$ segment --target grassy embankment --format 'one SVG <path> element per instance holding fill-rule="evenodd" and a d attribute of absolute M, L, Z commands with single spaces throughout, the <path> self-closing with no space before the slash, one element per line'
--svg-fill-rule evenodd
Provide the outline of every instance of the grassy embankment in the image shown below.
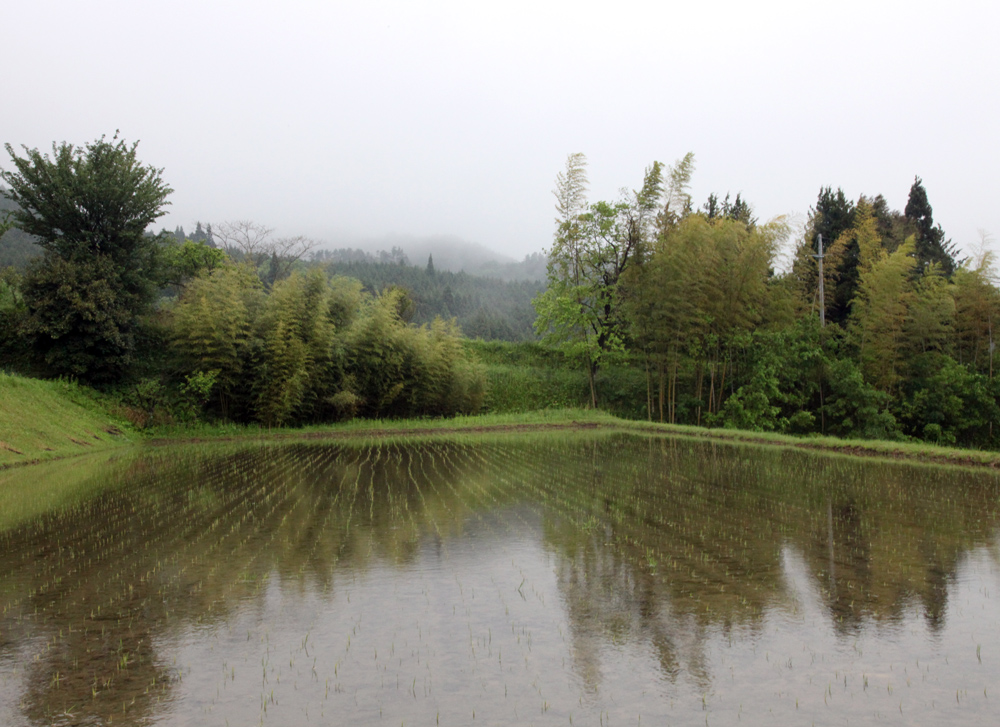
<path fill-rule="evenodd" d="M 561 353 L 548 349 L 537 343 L 517 343 L 477 341 L 467 341 L 466 346 L 485 367 L 488 387 L 485 409 L 494 413 L 513 413 L 548 408 L 585 407 L 590 401 L 590 392 L 587 374 L 583 368 L 565 360 Z M 618 366 L 601 368 L 595 380 L 599 406 L 611 414 L 627 419 L 646 419 L 646 381 L 643 373 L 633 368 Z"/>
<path fill-rule="evenodd" d="M 585 377 L 547 367 L 531 367 L 518 362 L 486 363 L 493 392 L 486 403 L 493 413 L 449 419 L 379 420 L 357 420 L 341 424 L 282 429 L 226 424 L 203 424 L 162 427 L 142 433 L 123 432 L 124 425 L 108 412 L 99 396 L 85 387 L 61 381 L 42 381 L 0 374 L 0 467 L 55 458 L 114 447 L 130 441 L 175 442 L 179 441 L 293 438 L 326 439 L 357 436 L 421 435 L 438 433 L 554 429 L 602 428 L 753 443 L 947 464 L 987 466 L 1000 469 L 1000 453 L 948 448 L 922 443 L 839 439 L 832 437 L 797 437 L 779 434 L 661 424 L 617 417 L 610 413 L 577 408 L 588 396 Z M 549 408 L 531 410 L 540 402 Z"/>
<path fill-rule="evenodd" d="M 20 464 L 68 456 L 118 446 L 137 438 L 123 430 L 125 425 L 112 417 L 94 392 L 85 387 L 64 381 L 43 381 L 0 372 L 0 468 Z"/>

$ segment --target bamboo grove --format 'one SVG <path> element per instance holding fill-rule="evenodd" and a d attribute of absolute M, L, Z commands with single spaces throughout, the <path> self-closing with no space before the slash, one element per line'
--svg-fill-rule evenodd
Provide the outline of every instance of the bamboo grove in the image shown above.
<path fill-rule="evenodd" d="M 993 324 L 1000 312 L 994 257 L 985 244 L 975 256 L 957 262 L 954 247 L 935 223 L 921 179 L 916 178 L 904 213 L 890 211 L 882 195 L 850 202 L 840 190 L 822 189 L 786 271 L 778 272 L 782 244 L 791 237 L 789 224 L 783 217 L 760 224 L 744 200 L 712 197 L 697 211 L 688 192 L 695 161 L 691 153 L 668 168 L 657 161 L 646 170 L 642 186 L 614 202 L 587 202 L 586 157 L 574 153 L 556 181 L 557 225 L 549 261 L 547 290 L 535 299 L 537 329 L 543 340 L 565 352 L 589 373 L 592 405 L 600 406 L 595 382 L 601 374 L 622 366 L 639 367 L 646 373 L 646 416 L 663 422 L 873 438 L 916 438 L 940 443 L 993 448 L 1000 444 L 999 388 L 994 377 Z M 828 241 L 823 270 L 825 294 L 820 302 L 817 236 Z M 820 326 L 819 305 L 825 305 L 827 326 Z"/>

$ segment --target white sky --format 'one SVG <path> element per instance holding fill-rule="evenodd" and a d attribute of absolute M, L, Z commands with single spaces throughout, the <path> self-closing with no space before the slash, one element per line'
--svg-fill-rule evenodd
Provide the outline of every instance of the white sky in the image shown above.
<path fill-rule="evenodd" d="M 517 257 L 549 246 L 553 228 L 553 182 L 571 151 L 588 155 L 592 200 L 614 198 L 621 187 L 639 187 L 644 168 L 655 159 L 668 164 L 692 150 L 697 164 L 692 191 L 699 206 L 710 193 L 742 192 L 763 220 L 779 214 L 805 215 L 822 186 L 842 187 L 848 196 L 883 193 L 893 208 L 903 209 L 914 175 L 922 176 L 936 219 L 955 242 L 970 250 L 981 228 L 1000 235 L 999 66 L 995 41 L 1000 22 L 1000 3 L 994 2 L 644 2 L 524 2 L 520 0 L 447 2 L 191 1 L 164 3 L 35 0 L 8 4 L 3 11 L 1 142 L 49 150 L 53 141 L 83 143 L 119 129 L 126 140 L 140 140 L 140 159 L 163 169 L 174 190 L 165 227 L 248 217 L 276 228 L 279 234 L 321 237 L 451 234 Z"/>

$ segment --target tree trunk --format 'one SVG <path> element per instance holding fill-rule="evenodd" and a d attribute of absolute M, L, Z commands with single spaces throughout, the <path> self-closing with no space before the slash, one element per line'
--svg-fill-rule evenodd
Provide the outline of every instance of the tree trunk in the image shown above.
<path fill-rule="evenodd" d="M 649 358 L 647 354 L 645 358 L 646 381 L 647 387 L 647 420 L 652 422 L 652 385 Z"/>
<path fill-rule="evenodd" d="M 665 397 L 665 369 L 663 359 L 659 361 L 658 371 L 659 377 L 659 420 L 662 424 L 664 421 Z"/>
<path fill-rule="evenodd" d="M 700 426 L 701 413 L 702 407 L 703 374 L 703 364 L 699 360 L 696 370 L 696 391 L 695 396 L 698 403 L 696 410 L 696 425 Z"/>
<path fill-rule="evenodd" d="M 591 407 L 596 410 L 597 406 L 595 380 L 595 367 L 593 362 L 588 362 L 588 368 L 589 382 L 591 394 Z"/>
<path fill-rule="evenodd" d="M 715 409 L 717 412 L 721 410 L 722 406 L 722 401 L 724 394 L 724 389 L 726 376 L 728 367 L 727 363 L 724 359 L 722 362 L 722 371 L 720 377 L 720 382 L 718 396 L 718 400 Z"/>
<path fill-rule="evenodd" d="M 710 386 L 708 394 L 708 414 L 712 414 L 714 410 L 713 409 L 715 398 L 715 383 L 716 363 L 714 362 L 709 365 L 710 377 Z"/>
<path fill-rule="evenodd" d="M 676 411 L 677 389 L 677 384 L 679 363 L 675 357 L 671 364 L 671 370 L 669 386 L 669 420 L 671 424 L 676 424 Z"/>
<path fill-rule="evenodd" d="M 821 433 L 825 435 L 826 434 L 825 427 L 825 403 L 824 396 L 823 381 L 821 377 L 819 384 L 820 405 L 821 423 Z"/>
<path fill-rule="evenodd" d="M 992 315 L 988 321 L 989 331 L 989 380 L 992 381 L 993 377 L 994 344 L 992 329 Z"/>

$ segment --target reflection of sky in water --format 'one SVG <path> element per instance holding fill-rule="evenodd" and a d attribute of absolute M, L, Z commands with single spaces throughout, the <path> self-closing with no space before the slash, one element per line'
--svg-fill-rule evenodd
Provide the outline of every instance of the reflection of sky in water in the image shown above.
<path fill-rule="evenodd" d="M 123 464 L 118 487 L 35 530 L 0 535 L 0 725 L 157 723 L 168 725 L 433 724 L 843 724 L 985 724 L 1000 718 L 991 678 L 1000 659 L 1000 620 L 996 598 L 1000 557 L 995 476 L 817 458 L 786 452 L 672 444 L 661 440 L 587 438 L 514 444 L 499 438 L 474 446 L 443 442 L 420 449 L 394 445 L 371 450 L 317 446 L 198 454 L 167 478 L 169 456 Z M 90 673 L 115 676 L 90 704 L 90 684 L 68 678 L 94 652 Z M 119 651 L 128 652 L 128 670 L 114 670 Z"/>
<path fill-rule="evenodd" d="M 872 617 L 847 636 L 835 627 L 818 582 L 793 546 L 785 546 L 781 563 L 788 600 L 769 609 L 758 623 L 726 626 L 671 612 L 671 603 L 660 600 L 651 613 L 632 600 L 625 567 L 609 553 L 603 574 L 614 611 L 604 603 L 571 620 L 566 609 L 574 585 L 559 580 L 566 566 L 542 541 L 538 516 L 525 508 L 480 517 L 477 532 L 446 540 L 424 539 L 417 560 L 403 568 L 379 565 L 362 573 L 340 572 L 325 594 L 272 575 L 262 601 L 248 605 L 209 632 L 194 632 L 168 650 L 185 674 L 173 710 L 163 717 L 167 724 L 244 724 L 302 724 L 305 720 L 365 724 L 469 724 L 552 724 L 637 724 L 711 724 L 837 724 L 885 722 L 896 724 L 985 724 L 1000 715 L 1000 691 L 990 695 L 1000 651 L 1000 612 L 994 595 L 998 584 L 996 553 L 981 547 L 967 554 L 949 588 L 944 629 L 931 630 L 917 601 L 902 609 L 902 618 L 880 621 Z"/>

